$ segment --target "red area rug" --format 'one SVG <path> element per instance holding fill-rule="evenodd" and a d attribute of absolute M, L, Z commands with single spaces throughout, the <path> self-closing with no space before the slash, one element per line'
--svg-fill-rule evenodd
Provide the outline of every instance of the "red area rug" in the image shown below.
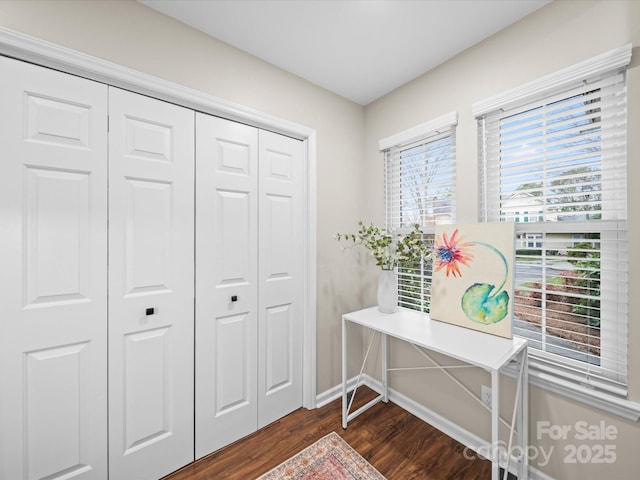
<path fill-rule="evenodd" d="M 332 432 L 262 476 L 258 480 L 386 480 L 383 476 L 350 446 L 336 433 Z"/>

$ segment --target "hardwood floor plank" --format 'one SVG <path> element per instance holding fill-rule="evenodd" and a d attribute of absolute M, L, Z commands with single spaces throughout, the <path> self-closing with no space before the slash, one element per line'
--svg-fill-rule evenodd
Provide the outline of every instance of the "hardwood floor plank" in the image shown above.
<path fill-rule="evenodd" d="M 341 427 L 341 400 L 339 399 L 317 410 L 300 409 L 241 440 L 209 455 L 167 476 L 162 480 L 253 480 L 273 468 L 332 431 L 336 432 L 389 480 L 478 480 L 489 479 L 491 475 L 491 462 L 479 459 L 467 460 L 464 455 L 464 446 L 391 402 L 387 404 L 380 403 L 350 422 L 346 431 Z M 354 409 L 374 397 L 375 393 L 365 388 L 360 388 L 354 402 Z"/>

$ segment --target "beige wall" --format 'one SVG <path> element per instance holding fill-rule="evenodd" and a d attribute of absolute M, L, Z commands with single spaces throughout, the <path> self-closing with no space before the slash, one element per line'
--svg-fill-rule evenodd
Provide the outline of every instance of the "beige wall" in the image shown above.
<path fill-rule="evenodd" d="M 471 112 L 471 104 L 629 42 L 635 46 L 628 77 L 629 123 L 629 206 L 638 205 L 640 194 L 632 180 L 640 177 L 640 142 L 636 134 L 640 129 L 640 22 L 640 1 L 556 1 L 461 54 L 425 75 L 400 88 L 366 107 L 366 158 L 369 174 L 365 193 L 372 217 L 382 220 L 382 208 L 374 209 L 382 195 L 383 176 L 377 166 L 382 160 L 377 147 L 381 139 L 454 110 L 458 111 L 457 145 L 459 222 L 477 221 L 477 149 L 476 124 Z M 535 460 L 531 461 L 540 471 L 559 479 L 637 479 L 637 447 L 640 440 L 640 424 L 627 421 L 538 388 L 532 388 L 530 399 L 530 440 L 532 445 L 547 452 L 553 447 L 549 464 L 543 467 Z M 485 438 L 489 438 L 489 414 L 462 395 L 459 389 L 438 372 L 392 374 L 392 387 Z M 629 371 L 631 399 L 640 402 L 640 329 L 637 311 L 630 305 L 629 332 Z M 583 444 L 613 444 L 617 458 L 614 464 L 565 464 L 570 448 Z M 585 442 L 575 438 L 575 423 L 582 421 L 598 426 L 601 420 L 617 429 L 616 439 Z M 629 208 L 629 265 L 640 265 L 640 209 Z M 573 427 L 566 441 L 552 441 L 544 433 L 538 441 L 536 427 L 538 421 Z M 467 371 L 456 374 L 474 391 L 479 392 L 481 384 L 490 385 L 488 375 Z M 395 344 L 391 354 L 405 364 L 419 361 L 404 345 Z M 637 270 L 630 269 L 630 301 L 640 289 L 640 281 Z M 509 411 L 504 410 L 505 417 L 510 418 Z M 503 401 L 510 399 L 508 391 Z"/>
<path fill-rule="evenodd" d="M 476 128 L 470 104 L 630 41 L 640 46 L 640 2 L 595 1 L 591 2 L 558 0 L 416 80 L 382 98 L 365 109 L 132 1 L 0 1 L 0 25 L 77 50 L 268 113 L 315 128 L 318 134 L 317 182 L 318 196 L 318 292 L 317 331 L 318 394 L 340 383 L 340 313 L 374 303 L 375 271 L 363 256 L 342 254 L 331 235 L 353 230 L 358 220 L 383 222 L 383 162 L 377 148 L 378 140 L 456 109 L 459 115 L 458 138 L 459 185 L 459 221 L 475 221 L 477 212 Z M 539 469 L 559 479 L 634 479 L 634 456 L 640 436 L 640 426 L 536 388 L 531 393 L 531 442 L 554 450 L 549 465 Z M 564 464 L 566 442 L 536 441 L 536 421 L 575 425 L 578 420 L 594 424 L 602 420 L 617 428 L 616 463 L 607 466 Z M 488 438 L 488 414 L 460 396 L 460 392 L 434 371 L 427 374 L 397 374 L 392 381 L 393 387 L 476 433 Z M 640 126 L 640 53 L 636 47 L 629 77 L 629 132 L 637 132 Z M 635 311 L 630 312 L 630 373 L 632 398 L 640 402 L 640 332 Z M 639 265 L 640 209 L 630 209 L 630 265 Z M 640 140 L 634 135 L 629 136 L 629 179 L 640 178 Z M 483 375 L 469 371 L 459 377 L 475 391 L 489 380 Z M 415 359 L 403 345 L 393 344 L 392 356 L 411 362 Z M 630 293 L 639 291 L 638 271 L 630 271 Z M 637 205 L 640 200 L 640 189 L 630 189 L 629 205 Z"/>

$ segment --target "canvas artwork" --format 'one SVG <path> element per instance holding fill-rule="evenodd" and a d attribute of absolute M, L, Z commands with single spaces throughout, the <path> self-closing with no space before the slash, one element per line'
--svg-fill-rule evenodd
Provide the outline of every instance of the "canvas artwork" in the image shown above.
<path fill-rule="evenodd" d="M 430 316 L 433 319 L 512 339 L 513 301 L 513 291 L 515 228 L 513 223 L 501 222 L 463 225 L 437 225 L 433 258 L 433 278 L 432 282 Z"/>

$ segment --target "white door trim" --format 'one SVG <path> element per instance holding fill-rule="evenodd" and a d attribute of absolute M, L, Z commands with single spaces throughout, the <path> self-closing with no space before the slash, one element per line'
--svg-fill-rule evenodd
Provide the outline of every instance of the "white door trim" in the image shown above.
<path fill-rule="evenodd" d="M 0 27 L 0 54 L 59 70 L 156 98 L 206 113 L 219 116 L 296 138 L 304 141 L 306 152 L 306 197 L 305 214 L 306 220 L 305 257 L 305 309 L 303 367 L 303 407 L 316 408 L 316 291 L 317 287 L 316 240 L 317 219 L 316 212 L 316 130 L 312 128 L 268 114 L 168 81 L 17 32 Z"/>

